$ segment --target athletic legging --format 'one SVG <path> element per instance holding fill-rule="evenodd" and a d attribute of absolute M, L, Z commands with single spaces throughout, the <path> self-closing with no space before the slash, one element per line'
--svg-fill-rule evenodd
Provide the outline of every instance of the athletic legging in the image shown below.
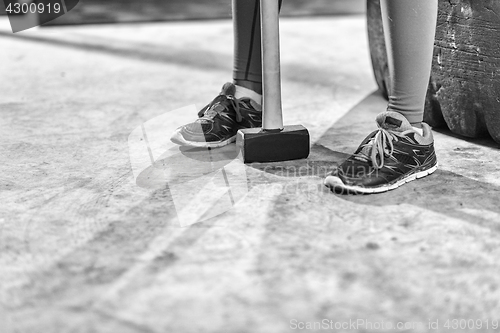
<path fill-rule="evenodd" d="M 232 0 L 234 32 L 234 64 L 233 75 L 234 83 L 253 90 L 262 94 L 262 74 L 261 51 L 261 39 L 260 0 Z M 279 0 L 279 6 L 281 9 L 282 0 Z"/>
<path fill-rule="evenodd" d="M 422 121 L 426 93 L 430 75 L 436 24 L 438 0 L 381 0 L 382 15 L 388 56 L 390 79 L 388 110 L 400 112 L 412 123 L 418 123 Z M 260 0 L 233 0 L 233 13 L 235 44 L 233 78 L 235 83 L 258 92 L 262 93 L 261 35 L 260 28 Z"/>

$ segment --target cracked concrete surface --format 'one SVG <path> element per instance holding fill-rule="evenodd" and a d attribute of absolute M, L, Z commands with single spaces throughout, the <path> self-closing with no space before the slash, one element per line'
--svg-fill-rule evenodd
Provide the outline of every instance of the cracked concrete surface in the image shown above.
<path fill-rule="evenodd" d="M 490 320 L 490 328 L 480 331 L 493 332 L 491 321 L 499 319 L 500 228 L 498 146 L 490 140 L 463 140 L 442 129 L 434 132 L 440 168 L 435 174 L 385 194 L 366 196 L 336 196 L 321 186 L 322 175 L 348 155 L 375 126 L 375 115 L 385 109 L 385 102 L 376 92 L 366 42 L 364 17 L 282 20 L 283 99 L 286 124 L 303 123 L 311 132 L 312 150 L 309 160 L 245 166 L 235 160 L 234 145 L 219 151 L 187 151 L 168 144 L 169 129 L 196 115 L 186 112 L 209 101 L 231 77 L 231 21 L 73 27 L 40 29 L 14 35 L 1 31 L 0 167 L 0 333 L 71 332 L 292 332 L 294 320 L 303 322 L 363 320 L 390 323 L 405 322 L 424 323 L 439 320 L 440 331 L 417 326 L 413 332 L 443 331 L 447 319 Z M 182 227 L 181 207 L 195 216 Z M 380 330 L 361 327 L 339 331 L 376 332 Z M 223 169 L 230 186 L 220 180 Z M 148 134 L 149 146 L 140 142 Z"/>

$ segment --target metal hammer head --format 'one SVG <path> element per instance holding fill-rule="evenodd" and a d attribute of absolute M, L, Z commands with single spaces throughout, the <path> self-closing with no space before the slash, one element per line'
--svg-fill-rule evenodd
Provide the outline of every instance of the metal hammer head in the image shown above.
<path fill-rule="evenodd" d="M 294 125 L 292 126 L 285 126 L 283 130 L 264 130 L 260 128 L 255 128 L 239 130 L 237 134 L 236 144 L 244 163 L 260 162 L 262 163 L 283 161 L 307 158 L 310 151 L 310 139 L 308 130 L 304 127 L 300 125 Z"/>

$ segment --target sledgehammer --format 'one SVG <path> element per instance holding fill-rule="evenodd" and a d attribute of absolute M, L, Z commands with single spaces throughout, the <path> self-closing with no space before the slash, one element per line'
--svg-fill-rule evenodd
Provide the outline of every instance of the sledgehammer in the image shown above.
<path fill-rule="evenodd" d="M 307 158 L 310 151 L 310 141 L 308 129 L 300 125 L 283 126 L 282 112 L 279 37 L 279 7 L 278 0 L 261 0 L 262 61 L 263 71 L 263 117 L 262 128 L 255 128 L 239 130 L 237 134 L 236 144 L 244 163 L 261 162 L 274 162 Z"/>

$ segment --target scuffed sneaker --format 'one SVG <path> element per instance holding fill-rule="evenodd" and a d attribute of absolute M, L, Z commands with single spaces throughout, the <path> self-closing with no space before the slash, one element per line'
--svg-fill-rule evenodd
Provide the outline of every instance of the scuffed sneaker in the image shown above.
<path fill-rule="evenodd" d="M 262 123 L 262 117 L 261 106 L 249 98 L 244 98 L 238 99 L 234 97 L 236 88 L 234 84 L 230 83 L 226 83 L 222 88 L 220 94 L 216 97 L 198 113 L 198 119 L 192 123 L 187 124 L 180 127 L 172 134 L 171 141 L 182 146 L 201 147 L 208 147 L 212 148 L 221 147 L 230 144 L 236 140 L 236 134 L 239 129 L 260 127 Z"/>
<path fill-rule="evenodd" d="M 379 128 L 364 139 L 354 154 L 345 161 L 324 180 L 324 184 L 333 191 L 339 193 L 360 193 L 364 194 L 385 192 L 396 188 L 413 180 L 424 177 L 434 172 L 438 167 L 434 146 L 434 141 L 431 129 L 427 124 L 422 123 L 423 135 L 418 134 L 413 128 L 405 117 L 396 112 L 387 111 L 378 115 L 376 120 Z"/>

